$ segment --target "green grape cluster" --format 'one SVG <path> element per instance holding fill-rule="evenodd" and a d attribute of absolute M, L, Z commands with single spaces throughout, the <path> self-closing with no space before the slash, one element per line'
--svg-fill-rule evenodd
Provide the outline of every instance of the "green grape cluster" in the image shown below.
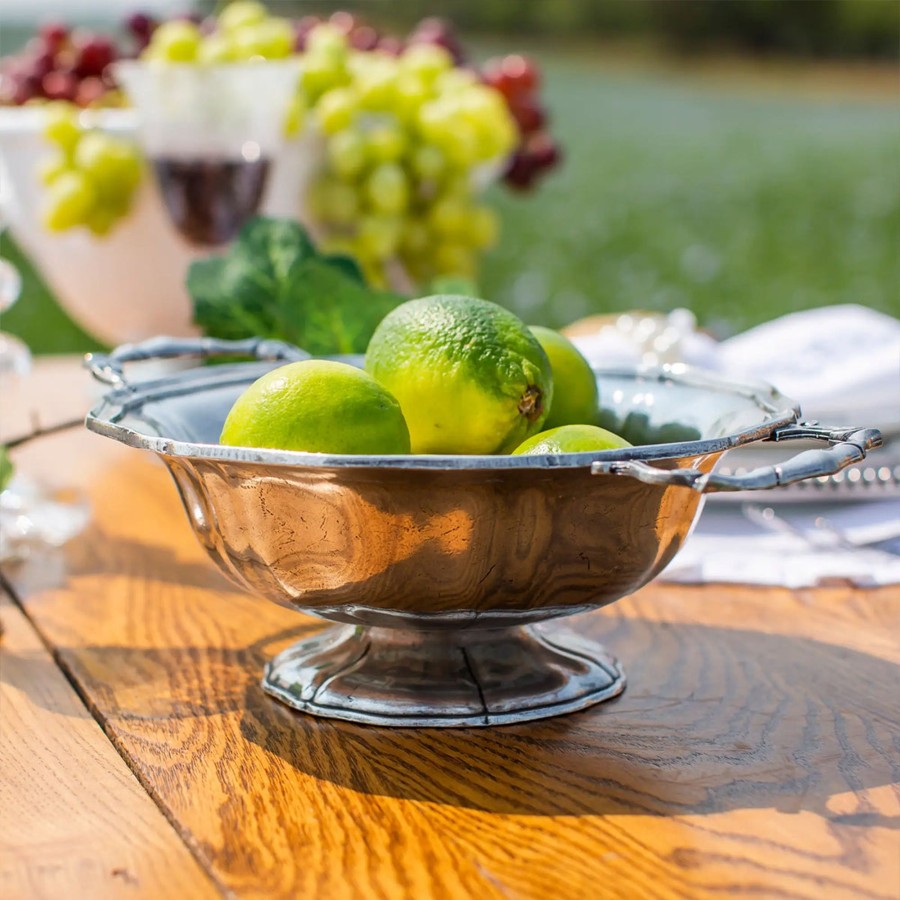
<path fill-rule="evenodd" d="M 148 44 L 141 54 L 141 59 L 147 61 L 209 65 L 262 61 L 282 60 L 295 54 L 296 35 L 293 23 L 289 19 L 270 15 L 265 6 L 255 0 L 237 0 L 225 6 L 218 16 L 207 20 L 204 29 L 189 19 L 173 19 L 162 23 L 153 32 Z M 305 98 L 298 92 L 287 112 L 284 130 L 288 137 L 299 133 L 304 125 L 306 111 Z"/>
<path fill-rule="evenodd" d="M 325 234 L 325 246 L 332 251 L 349 253 L 359 260 L 368 278 L 375 284 L 385 284 L 390 263 L 398 260 L 413 279 L 421 284 L 447 274 L 476 280 L 479 254 L 495 243 L 499 227 L 493 210 L 478 202 L 477 172 L 505 160 L 518 142 L 518 130 L 502 95 L 469 71 L 456 68 L 450 54 L 439 45 L 410 45 L 397 57 L 378 51 L 362 52 L 352 49 L 340 29 L 324 22 L 307 34 L 300 89 L 325 142 L 325 163 L 309 191 L 308 209 Z"/>
<path fill-rule="evenodd" d="M 83 225 L 97 236 L 107 235 L 114 225 L 129 212 L 135 191 L 141 179 L 142 165 L 140 157 L 133 143 L 93 130 L 86 130 L 80 125 L 77 108 L 67 103 L 55 103 L 47 106 L 43 134 L 55 147 L 55 153 L 40 164 L 40 178 L 46 189 L 41 220 L 49 231 L 60 232 Z"/>
<path fill-rule="evenodd" d="M 175 63 L 214 64 L 249 61 L 257 59 L 271 60 L 284 59 L 294 53 L 295 37 L 291 20 L 270 15 L 264 5 L 253 0 L 239 0 L 226 6 L 214 20 L 214 28 L 206 33 L 194 22 L 187 19 L 173 19 L 160 24 L 153 33 L 148 45 L 141 54 L 141 59 Z"/>

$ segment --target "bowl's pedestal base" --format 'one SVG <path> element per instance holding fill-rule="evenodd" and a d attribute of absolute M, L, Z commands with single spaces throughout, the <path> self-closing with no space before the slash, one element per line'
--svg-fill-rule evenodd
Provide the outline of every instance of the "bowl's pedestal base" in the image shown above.
<path fill-rule="evenodd" d="M 293 708 L 315 715 L 384 726 L 481 726 L 524 722 L 578 710 L 618 695 L 625 687 L 625 675 L 617 662 L 599 643 L 553 621 L 534 625 L 492 629 L 418 631 L 344 625 L 329 628 L 286 649 L 267 665 L 263 682 L 264 690 Z"/>

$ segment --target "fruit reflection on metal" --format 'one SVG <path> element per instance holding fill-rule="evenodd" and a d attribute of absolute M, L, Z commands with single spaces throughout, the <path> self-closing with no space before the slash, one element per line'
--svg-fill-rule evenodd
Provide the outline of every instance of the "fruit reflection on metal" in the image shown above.
<path fill-rule="evenodd" d="M 625 687 L 623 671 L 602 647 L 556 619 L 609 604 L 648 583 L 678 551 L 700 510 L 704 492 L 720 488 L 706 477 L 727 449 L 757 440 L 802 436 L 797 407 L 769 387 L 731 384 L 706 375 L 668 370 L 598 372 L 605 424 L 631 440 L 678 433 L 681 440 L 598 452 L 547 456 L 334 456 L 220 446 L 215 440 L 236 395 L 274 363 L 242 363 L 190 370 L 134 387 L 123 380 L 120 355 L 90 360 L 96 375 L 117 385 L 87 417 L 88 428 L 129 445 L 157 452 L 171 470 L 197 537 L 223 571 L 241 586 L 283 605 L 341 623 L 295 645 L 268 663 L 264 690 L 295 708 L 321 715 L 380 725 L 487 725 L 526 721 L 579 709 L 615 695 Z M 285 359 L 285 348 L 261 341 L 253 353 Z M 840 444 L 827 454 L 836 468 L 847 464 L 851 455 Z M 665 484 L 642 480 L 647 468 L 668 473 Z M 195 348 L 205 353 L 227 351 L 226 341 Z"/>

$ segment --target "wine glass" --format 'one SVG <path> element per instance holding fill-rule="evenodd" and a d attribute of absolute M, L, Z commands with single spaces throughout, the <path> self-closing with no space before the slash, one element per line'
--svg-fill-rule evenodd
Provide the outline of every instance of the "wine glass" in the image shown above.
<path fill-rule="evenodd" d="M 234 239 L 244 223 L 259 211 L 269 178 L 271 163 L 284 142 L 284 122 L 300 73 L 298 60 L 287 60 L 198 66 L 183 64 L 151 64 L 130 59 L 116 64 L 115 75 L 139 116 L 138 140 L 154 174 L 162 202 L 175 228 L 193 247 L 220 247 Z"/>

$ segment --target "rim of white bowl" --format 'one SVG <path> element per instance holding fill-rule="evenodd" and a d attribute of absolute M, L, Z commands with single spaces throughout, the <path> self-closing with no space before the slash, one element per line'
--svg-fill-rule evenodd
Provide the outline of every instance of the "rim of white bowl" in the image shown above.
<path fill-rule="evenodd" d="M 0 107 L 0 134 L 9 135 L 42 132 L 46 105 L 33 105 Z M 79 112 L 79 119 L 87 127 L 97 127 L 105 130 L 122 131 L 131 131 L 137 127 L 137 112 L 130 108 L 103 108 L 101 109 L 84 109 Z"/>

